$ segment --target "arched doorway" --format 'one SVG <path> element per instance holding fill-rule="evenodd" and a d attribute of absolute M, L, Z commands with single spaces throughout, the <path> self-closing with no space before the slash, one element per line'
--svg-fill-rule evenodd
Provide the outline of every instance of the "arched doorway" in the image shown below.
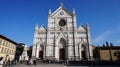
<path fill-rule="evenodd" d="M 66 43 L 65 39 L 61 38 L 59 44 L 59 60 L 65 60 L 66 56 Z"/>
<path fill-rule="evenodd" d="M 82 60 L 87 60 L 86 55 L 86 48 L 85 44 L 82 44 L 81 47 L 81 52 Z"/>
<path fill-rule="evenodd" d="M 42 61 L 43 57 L 43 51 L 41 51 L 43 50 L 39 51 L 39 57 Z"/>
<path fill-rule="evenodd" d="M 65 49 L 64 48 L 60 48 L 59 51 L 59 56 L 60 60 L 65 60 Z"/>
<path fill-rule="evenodd" d="M 40 46 L 39 56 L 40 60 L 43 60 L 43 53 L 44 47 L 42 43 Z"/>

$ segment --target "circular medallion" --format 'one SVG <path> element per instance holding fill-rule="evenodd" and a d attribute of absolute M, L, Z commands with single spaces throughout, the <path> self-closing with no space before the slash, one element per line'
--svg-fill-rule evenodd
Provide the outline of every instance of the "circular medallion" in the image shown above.
<path fill-rule="evenodd" d="M 64 12 L 62 11 L 61 10 L 60 15 L 64 15 Z"/>

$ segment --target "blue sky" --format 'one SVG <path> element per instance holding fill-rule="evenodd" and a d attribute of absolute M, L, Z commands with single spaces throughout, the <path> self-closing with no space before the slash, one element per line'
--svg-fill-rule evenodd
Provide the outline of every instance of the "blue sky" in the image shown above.
<path fill-rule="evenodd" d="M 77 17 L 77 25 L 79 26 L 80 24 L 85 25 L 87 22 L 90 26 L 91 36 L 92 44 L 97 45 L 101 45 L 107 41 L 112 43 L 115 45 L 120 45 L 120 7 L 120 0 L 0 0 L 0 34 L 1 34 L 15 41 L 16 42 L 21 43 L 21 42 L 26 44 L 29 46 L 31 46 L 33 42 L 34 29 L 36 24 L 38 23 L 40 27 L 40 25 L 44 24 L 47 29 L 48 10 L 51 9 L 52 11 L 52 12 L 58 8 L 61 2 L 63 4 L 67 10 L 72 11 L 73 7 L 76 11 Z"/>

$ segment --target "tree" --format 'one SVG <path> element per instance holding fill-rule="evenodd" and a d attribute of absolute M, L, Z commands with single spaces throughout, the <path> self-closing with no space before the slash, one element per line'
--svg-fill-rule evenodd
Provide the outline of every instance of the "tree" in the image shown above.
<path fill-rule="evenodd" d="M 112 42 L 111 44 L 110 42 L 110 46 L 113 46 Z"/>
<path fill-rule="evenodd" d="M 19 61 L 20 54 L 21 55 L 22 55 L 24 48 L 22 45 L 23 44 L 18 44 L 16 48 L 15 59 L 15 60 Z"/>
<path fill-rule="evenodd" d="M 109 47 L 109 44 L 106 40 L 106 46 Z"/>
<path fill-rule="evenodd" d="M 105 47 L 105 44 L 103 44 L 103 47 Z"/>

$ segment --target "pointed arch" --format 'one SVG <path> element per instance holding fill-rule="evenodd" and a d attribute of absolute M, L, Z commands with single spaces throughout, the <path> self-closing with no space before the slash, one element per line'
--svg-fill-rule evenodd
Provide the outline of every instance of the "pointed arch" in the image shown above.
<path fill-rule="evenodd" d="M 65 60 L 66 56 L 66 44 L 67 44 L 65 39 L 64 38 L 60 38 L 58 45 L 59 49 L 59 60 Z"/>
<path fill-rule="evenodd" d="M 78 45 L 79 47 L 79 51 L 80 59 L 83 60 L 87 60 L 87 59 L 88 47 L 87 49 L 88 45 L 88 44 L 82 40 Z"/>
<path fill-rule="evenodd" d="M 61 38 L 58 44 L 59 46 L 59 48 L 65 48 L 66 46 L 66 40 L 63 38 Z"/>
<path fill-rule="evenodd" d="M 44 45 L 43 41 L 40 39 L 41 40 L 37 42 L 35 46 L 35 49 L 32 49 L 35 51 L 35 55 L 37 59 L 43 59 L 43 57 Z"/>
<path fill-rule="evenodd" d="M 66 36 L 62 33 L 61 32 L 55 40 L 56 40 L 56 45 L 60 45 L 58 44 L 61 38 L 63 38 L 67 43 L 67 39 Z"/>

